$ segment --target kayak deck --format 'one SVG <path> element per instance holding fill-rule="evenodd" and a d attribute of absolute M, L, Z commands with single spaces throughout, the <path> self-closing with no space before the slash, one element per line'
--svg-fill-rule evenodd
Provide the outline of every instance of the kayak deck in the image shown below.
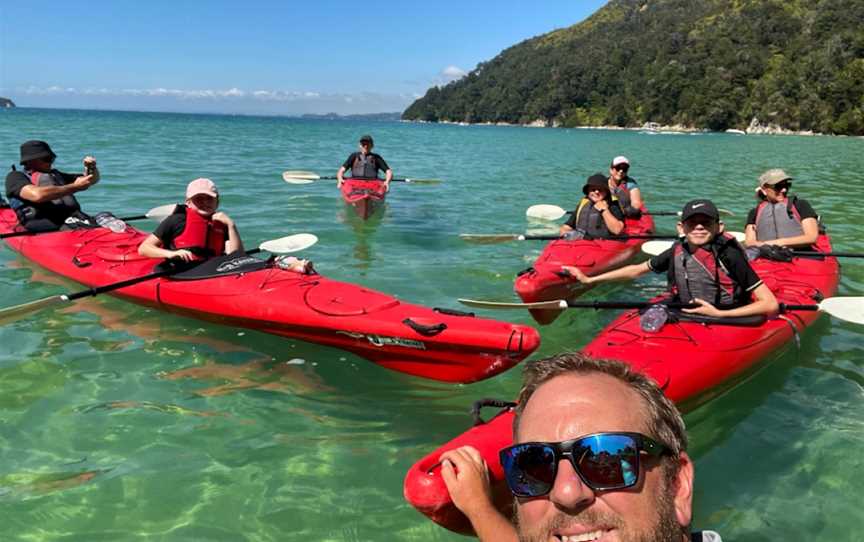
<path fill-rule="evenodd" d="M 514 283 L 514 290 L 524 303 L 563 299 L 571 301 L 588 291 L 591 287 L 580 283 L 576 279 L 561 274 L 561 266 L 575 266 L 591 277 L 622 266 L 637 254 L 645 240 L 641 239 L 609 240 L 599 239 L 583 240 L 556 240 L 549 242 L 532 266 L 518 275 Z M 654 232 L 653 218 L 647 213 L 637 220 L 629 219 L 625 220 L 625 235 L 646 235 Z M 546 325 L 552 322 L 561 314 L 560 310 L 535 310 L 530 311 L 536 322 Z"/>
<path fill-rule="evenodd" d="M 539 347 L 539 333 L 528 326 L 475 317 L 469 313 L 430 308 L 403 302 L 392 296 L 353 284 L 336 281 L 321 275 L 305 275 L 268 266 L 258 271 L 198 280 L 155 279 L 117 290 L 112 295 L 162 310 L 230 326 L 247 328 L 346 350 L 389 369 L 437 381 L 468 383 L 491 377 L 513 367 Z M 149 274 L 158 261 L 137 255 L 137 246 L 147 235 L 133 228 L 118 234 L 102 228 L 8 238 L 6 242 L 12 249 L 49 270 L 89 286 L 98 286 Z M 0 232 L 10 232 L 15 225 L 14 214 L 4 209 L 0 214 Z"/>
<path fill-rule="evenodd" d="M 369 180 L 348 178 L 344 180 L 340 188 L 340 192 L 345 203 L 353 208 L 356 213 L 361 219 L 365 220 L 374 214 L 377 210 L 383 206 L 386 196 L 386 191 L 383 180 Z"/>

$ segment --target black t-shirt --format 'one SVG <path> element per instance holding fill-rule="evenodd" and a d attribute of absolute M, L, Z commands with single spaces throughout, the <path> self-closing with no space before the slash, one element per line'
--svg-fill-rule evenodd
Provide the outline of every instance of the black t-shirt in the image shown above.
<path fill-rule="evenodd" d="M 173 242 L 185 229 L 186 221 L 185 206 L 177 206 L 182 211 L 176 211 L 161 222 L 153 232 L 153 235 L 159 238 L 165 248 L 169 250 L 175 250 Z"/>
<path fill-rule="evenodd" d="M 794 203 L 795 208 L 798 212 L 802 219 L 811 218 L 817 219 L 818 215 L 812 207 L 805 199 L 795 198 Z M 755 225 L 758 206 L 750 210 L 747 218 L 746 225 Z"/>
<path fill-rule="evenodd" d="M 609 203 L 608 211 L 616 218 L 621 221 L 624 221 L 624 214 L 618 201 L 614 200 Z M 577 207 L 570 215 L 570 217 L 565 224 L 575 229 L 576 227 L 578 204 Z M 594 204 L 589 202 L 585 207 L 586 208 Z M 588 212 L 587 210 L 582 212 Z"/>
<path fill-rule="evenodd" d="M 389 165 L 386 162 L 381 156 L 375 153 L 367 153 L 367 160 L 372 156 L 376 167 L 376 171 L 386 171 L 390 169 Z M 351 171 L 355 160 L 362 153 L 358 152 L 354 152 L 346 159 L 342 166 L 344 168 L 349 172 Z"/>
<path fill-rule="evenodd" d="M 15 198 L 23 200 L 20 195 L 21 190 L 26 186 L 32 185 L 30 177 L 25 173 L 21 171 L 13 171 L 8 174 L 5 181 L 5 189 L 7 198 Z M 65 173 L 55 170 L 50 171 L 62 179 L 63 184 L 69 184 L 75 181 L 78 175 Z"/>
<path fill-rule="evenodd" d="M 750 265 L 743 250 L 736 247 L 729 247 L 719 250 L 719 260 L 728 272 L 730 277 L 739 288 L 745 292 L 751 292 L 761 285 L 762 281 Z M 649 259 L 648 264 L 650 269 L 656 273 L 668 272 L 671 266 L 675 245 L 662 253 Z"/>

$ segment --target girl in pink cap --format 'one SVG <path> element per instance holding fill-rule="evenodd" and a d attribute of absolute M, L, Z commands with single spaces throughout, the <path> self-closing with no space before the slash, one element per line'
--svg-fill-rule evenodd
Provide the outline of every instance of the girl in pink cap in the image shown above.
<path fill-rule="evenodd" d="M 138 250 L 140 255 L 153 258 L 179 259 L 186 262 L 218 256 L 244 250 L 235 222 L 224 212 L 216 212 L 219 202 L 219 195 L 216 186 L 210 179 L 200 178 L 190 182 L 187 187 L 185 205 L 177 205 L 173 214 L 163 220 L 153 233 L 142 242 Z"/>

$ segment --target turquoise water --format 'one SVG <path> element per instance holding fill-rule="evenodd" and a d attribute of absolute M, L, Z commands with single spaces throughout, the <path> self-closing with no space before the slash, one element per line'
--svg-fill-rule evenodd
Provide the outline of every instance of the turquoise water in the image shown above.
<path fill-rule="evenodd" d="M 513 398 L 521 381 L 518 369 L 479 384 L 458 386 L 426 381 L 385 370 L 342 351 L 161 313 L 109 298 L 96 298 L 0 328 L 0 540 L 463 540 L 419 516 L 402 498 L 402 476 L 415 460 L 469 427 L 469 404 L 481 397 Z M 524 209 L 534 203 L 572 204 L 585 176 L 604 169 L 613 155 L 626 154 L 653 209 L 676 209 L 690 197 L 708 197 L 739 214 L 728 225 L 740 231 L 758 173 L 769 167 L 784 167 L 799 180 L 795 187 L 824 215 L 837 249 L 864 252 L 858 225 L 864 140 L 848 138 L 642 134 L 637 132 L 316 121 L 269 118 L 16 109 L 0 112 L 0 164 L 18 163 L 18 144 L 33 137 L 50 141 L 62 170 L 77 171 L 84 153 L 97 156 L 104 181 L 79 197 L 86 210 L 134 214 L 180 199 L 187 181 L 200 176 L 212 177 L 223 192 L 223 208 L 237 220 L 247 245 L 301 231 L 316 233 L 321 242 L 307 252 L 322 273 L 382 290 L 414 302 L 457 309 L 456 297 L 512 299 L 512 277 L 539 255 L 541 244 L 467 245 L 457 238 L 459 232 L 508 232 L 540 227 L 525 222 Z M 823 317 L 793 349 L 746 383 L 687 416 L 697 470 L 695 525 L 719 530 L 727 540 L 752 541 L 783 539 L 860 540 L 864 513 L 858 504 L 864 482 L 864 359 L 860 327 Z M 440 186 L 394 184 L 383 216 L 363 225 L 344 209 L 332 182 L 286 185 L 279 176 L 285 169 L 308 169 L 331 175 L 367 131 L 398 176 L 444 178 Z M 26 262 L 4 247 L 0 249 L 0 290 L 4 306 L 74 289 L 75 285 Z M 541 356 L 581 347 L 615 314 L 572 311 L 542 330 Z M 663 287 L 658 276 L 596 289 L 591 298 L 646 298 Z M 845 261 L 840 295 L 864 295 L 864 264 Z M 527 313 L 499 312 L 495 317 L 529 323 Z M 658 218 L 659 229 L 672 231 L 673 218 Z"/>

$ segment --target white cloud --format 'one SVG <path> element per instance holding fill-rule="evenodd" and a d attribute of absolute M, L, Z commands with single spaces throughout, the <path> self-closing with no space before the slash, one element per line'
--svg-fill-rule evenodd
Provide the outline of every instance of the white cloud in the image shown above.
<path fill-rule="evenodd" d="M 371 113 L 402 110 L 417 98 L 417 94 L 403 93 L 390 94 L 370 92 L 346 93 L 327 93 L 315 91 L 295 91 L 272 89 L 246 89 L 235 87 L 224 89 L 182 89 L 162 87 L 140 88 L 75 87 L 22 85 L 14 88 L 0 88 L 0 95 L 12 97 L 18 105 L 26 107 L 57 107 L 159 111 L 269 113 L 284 114 L 337 112 L 342 114 L 357 113 Z"/>
<path fill-rule="evenodd" d="M 467 75 L 466 71 L 454 65 L 450 65 L 443 69 L 439 75 L 441 79 L 447 82 L 453 81 L 461 78 Z"/>

